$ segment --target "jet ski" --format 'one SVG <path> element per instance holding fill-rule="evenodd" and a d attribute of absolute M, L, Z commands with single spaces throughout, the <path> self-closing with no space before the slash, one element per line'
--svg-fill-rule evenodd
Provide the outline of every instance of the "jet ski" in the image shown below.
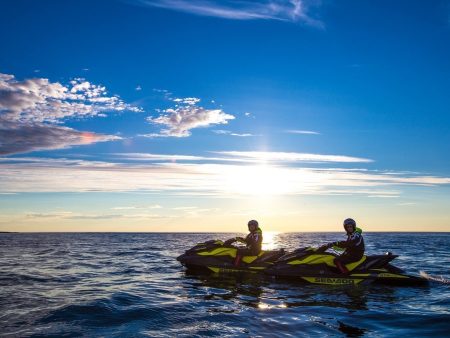
<path fill-rule="evenodd" d="M 395 285 L 425 285 L 429 282 L 425 278 L 406 274 L 405 271 L 390 264 L 390 262 L 398 256 L 391 253 L 380 255 L 363 256 L 360 260 L 346 265 L 350 273 L 342 275 L 334 263 L 334 260 L 337 255 L 320 248 L 305 247 L 286 254 L 279 258 L 276 263 L 264 271 L 267 275 L 292 279 L 298 281 L 316 284 L 339 285 L 355 285 L 368 283 L 372 282 Z"/>
<path fill-rule="evenodd" d="M 243 256 L 238 266 L 233 265 L 236 257 L 237 248 L 231 244 L 232 240 L 225 241 L 217 240 L 210 240 L 196 245 L 178 257 L 177 260 L 191 272 L 211 273 L 240 273 L 244 272 L 255 273 L 259 273 L 273 265 L 276 260 L 285 254 L 284 249 L 269 251 L 262 251 L 258 256 Z"/>

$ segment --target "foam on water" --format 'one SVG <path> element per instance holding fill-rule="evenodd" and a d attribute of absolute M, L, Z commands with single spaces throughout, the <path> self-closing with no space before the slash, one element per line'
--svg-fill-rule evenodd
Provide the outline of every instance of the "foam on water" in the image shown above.
<path fill-rule="evenodd" d="M 420 276 L 427 279 L 431 281 L 437 282 L 445 284 L 450 284 L 450 280 L 448 279 L 446 279 L 442 276 L 432 276 L 427 273 L 424 271 L 420 271 Z"/>

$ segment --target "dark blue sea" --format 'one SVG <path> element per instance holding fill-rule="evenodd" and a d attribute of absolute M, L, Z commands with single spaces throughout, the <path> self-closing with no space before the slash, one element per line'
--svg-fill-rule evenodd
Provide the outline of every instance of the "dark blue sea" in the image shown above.
<path fill-rule="evenodd" d="M 427 287 L 402 287 L 371 285 L 351 287 L 323 286 L 289 283 L 261 277 L 225 276 L 189 276 L 175 258 L 197 242 L 215 238 L 228 239 L 233 234 L 135 233 L 13 233 L 0 235 L 0 336 L 5 337 L 200 337 L 208 336 L 229 337 L 285 337 L 318 336 L 353 337 L 450 336 L 450 233 L 364 233 L 368 254 L 380 254 L 388 251 L 402 255 L 392 263 L 412 274 L 418 274 L 423 271 L 437 279 Z M 343 233 L 290 233 L 266 236 L 266 248 L 272 249 L 282 247 L 291 249 L 343 238 Z"/>

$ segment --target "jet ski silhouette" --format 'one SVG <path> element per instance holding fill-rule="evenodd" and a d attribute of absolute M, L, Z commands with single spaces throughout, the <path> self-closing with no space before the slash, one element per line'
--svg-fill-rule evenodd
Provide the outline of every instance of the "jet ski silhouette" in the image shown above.
<path fill-rule="evenodd" d="M 284 249 L 269 251 L 261 251 L 259 255 L 255 256 L 243 256 L 238 266 L 233 265 L 236 257 L 237 248 L 231 244 L 235 240 L 234 238 L 224 242 L 220 240 L 211 240 L 198 244 L 191 248 L 185 251 L 185 253 L 176 258 L 177 260 L 190 271 L 221 273 L 240 273 L 244 272 L 255 273 L 259 273 L 263 271 L 274 264 L 277 259 L 285 254 Z"/>
<path fill-rule="evenodd" d="M 279 257 L 276 263 L 265 269 L 265 273 L 272 276 L 293 279 L 298 281 L 316 284 L 341 285 L 354 285 L 372 282 L 396 285 L 425 285 L 429 282 L 425 278 L 406 274 L 405 271 L 392 265 L 390 262 L 399 256 L 389 252 L 384 255 L 372 255 L 368 256 L 364 255 L 360 260 L 346 265 L 349 272 L 348 274 L 342 274 L 335 265 L 334 260 L 337 256 L 334 252 L 326 252 L 327 248 L 304 247 Z"/>

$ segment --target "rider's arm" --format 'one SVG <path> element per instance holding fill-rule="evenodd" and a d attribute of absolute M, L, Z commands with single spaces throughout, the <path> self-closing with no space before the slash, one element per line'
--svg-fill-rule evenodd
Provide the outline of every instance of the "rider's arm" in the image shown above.
<path fill-rule="evenodd" d="M 356 246 L 360 243 L 361 239 L 361 235 L 357 232 L 355 232 L 351 235 L 350 235 L 346 241 L 342 241 L 334 242 L 333 245 L 336 246 L 343 248 L 347 248 Z"/>
<path fill-rule="evenodd" d="M 247 244 L 247 243 L 246 239 L 245 239 L 241 237 L 236 237 L 235 240 L 242 243 Z"/>

